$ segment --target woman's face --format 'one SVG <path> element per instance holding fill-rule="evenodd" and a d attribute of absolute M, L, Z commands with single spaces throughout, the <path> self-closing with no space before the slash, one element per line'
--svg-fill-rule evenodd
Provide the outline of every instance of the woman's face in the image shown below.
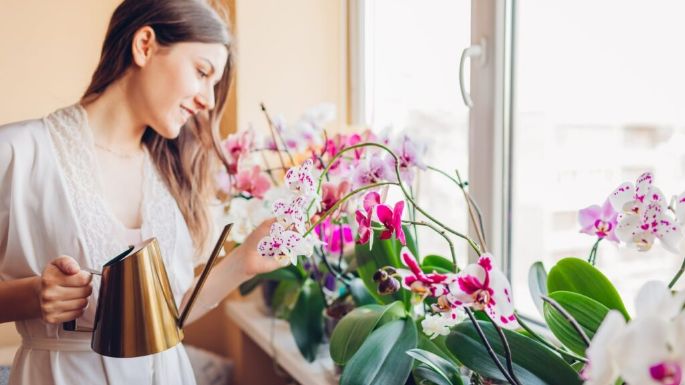
<path fill-rule="evenodd" d="M 145 54 L 144 61 L 140 62 L 135 58 L 136 49 L 134 41 L 134 59 L 139 65 L 132 77 L 133 98 L 137 116 L 164 138 L 174 138 L 178 136 L 182 127 L 192 115 L 213 109 L 215 105 L 214 87 L 221 78 L 227 61 L 228 51 L 224 45 L 215 43 L 184 42 L 165 47 L 153 44 L 152 49 Z"/>

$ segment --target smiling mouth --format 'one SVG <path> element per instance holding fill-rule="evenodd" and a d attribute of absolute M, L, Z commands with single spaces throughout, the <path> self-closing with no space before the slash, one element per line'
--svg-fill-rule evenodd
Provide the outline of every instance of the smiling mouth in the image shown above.
<path fill-rule="evenodd" d="M 187 121 L 190 117 L 194 115 L 194 113 L 188 109 L 182 106 L 180 108 L 185 121 Z"/>

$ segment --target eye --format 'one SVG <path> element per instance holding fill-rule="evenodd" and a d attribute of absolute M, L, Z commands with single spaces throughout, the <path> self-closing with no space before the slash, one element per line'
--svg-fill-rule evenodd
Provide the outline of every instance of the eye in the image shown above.
<path fill-rule="evenodd" d="M 197 71 L 200 78 L 207 78 L 209 75 L 201 70 L 199 68 Z"/>

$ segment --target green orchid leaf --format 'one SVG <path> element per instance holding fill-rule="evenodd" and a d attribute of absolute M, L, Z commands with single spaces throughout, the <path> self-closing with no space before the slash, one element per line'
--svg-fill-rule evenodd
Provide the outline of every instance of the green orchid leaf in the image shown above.
<path fill-rule="evenodd" d="M 257 275 L 254 277 L 242 283 L 239 287 L 240 294 L 244 296 L 248 294 L 256 288 L 263 280 L 273 280 L 280 281 L 287 280 L 302 281 L 306 275 L 303 275 L 302 271 L 297 266 L 291 265 L 266 273 Z"/>
<path fill-rule="evenodd" d="M 580 385 L 582 381 L 576 372 L 566 362 L 553 352 L 536 341 L 518 333 L 507 330 L 503 330 L 511 350 L 514 371 L 521 384 L 530 385 Z M 462 364 L 483 376 L 501 381 L 506 381 L 504 376 L 492 360 L 475 328 L 471 322 L 466 321 L 458 324 L 447 338 L 446 345 Z M 497 332 L 491 323 L 487 321 L 477 321 L 480 326 L 502 365 L 507 367 L 502 343 Z"/>
<path fill-rule="evenodd" d="M 425 379 L 429 380 L 437 385 L 454 385 L 461 384 L 459 369 L 455 364 L 429 351 L 420 349 L 413 349 L 406 352 L 412 357 L 428 369 L 434 374 L 427 377 L 425 369 L 419 371 Z"/>
<path fill-rule="evenodd" d="M 388 322 L 407 316 L 402 303 L 398 301 L 392 304 L 384 306 L 373 304 L 357 308 L 341 319 L 332 334 L 330 342 L 330 354 L 333 361 L 344 366 L 357 351 L 374 329 L 378 328 Z"/>
<path fill-rule="evenodd" d="M 369 291 L 365 285 L 362 279 L 358 278 L 354 278 L 349 285 L 351 294 L 355 303 L 358 307 L 377 303 L 373 295 Z"/>
<path fill-rule="evenodd" d="M 304 283 L 294 308 L 291 312 L 289 318 L 290 328 L 300 352 L 307 361 L 311 362 L 316 358 L 317 350 L 323 339 L 323 320 L 324 298 L 318 283 L 308 278 Z"/>
<path fill-rule="evenodd" d="M 606 277 L 597 269 L 589 263 L 581 259 L 575 258 L 564 258 L 558 262 L 549 272 L 547 280 L 547 287 L 549 294 L 558 291 L 566 291 L 578 293 L 595 300 L 599 302 L 610 309 L 615 309 L 622 313 L 628 321 L 629 316 L 621 299 L 616 289 Z"/>
<path fill-rule="evenodd" d="M 539 312 L 540 315 L 543 315 L 543 304 L 544 302 L 541 297 L 548 295 L 547 286 L 547 273 L 543 265 L 539 260 L 530 266 L 528 277 L 529 290 L 534 303 Z"/>
<path fill-rule="evenodd" d="M 435 272 L 444 274 L 447 273 L 455 273 L 455 267 L 451 260 L 449 260 L 442 256 L 436 255 L 429 255 L 424 257 L 421 263 L 421 267 L 423 271 L 427 273 L 431 273 Z"/>
<path fill-rule="evenodd" d="M 591 340 L 610 309 L 598 302 L 588 297 L 577 293 L 564 291 L 557 291 L 548 295 L 554 300 L 570 314 L 574 318 L 584 331 Z M 586 346 L 583 340 L 578 334 L 571 324 L 553 307 L 549 303 L 544 303 L 544 317 L 548 326 L 553 333 L 564 345 L 577 354 L 585 357 Z"/>
<path fill-rule="evenodd" d="M 298 298 L 300 291 L 300 282 L 289 280 L 283 280 L 278 283 L 271 302 L 271 306 L 277 318 L 287 319 Z"/>
<path fill-rule="evenodd" d="M 413 319 L 408 318 L 403 320 L 394 320 L 373 331 L 348 362 L 343 371 L 340 381 L 340 385 L 351 385 L 404 384 L 412 369 L 413 358 L 406 354 L 407 351 L 417 347 L 417 329 Z"/>

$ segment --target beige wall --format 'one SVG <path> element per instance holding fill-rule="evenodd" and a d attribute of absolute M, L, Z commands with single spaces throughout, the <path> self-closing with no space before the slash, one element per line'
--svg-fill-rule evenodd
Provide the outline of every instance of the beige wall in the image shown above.
<path fill-rule="evenodd" d="M 0 83 L 4 97 L 0 106 L 0 124 L 41 116 L 57 108 L 76 102 L 85 88 L 96 65 L 109 18 L 120 0 L 2 0 L 0 7 Z"/>
<path fill-rule="evenodd" d="M 347 116 L 346 23 L 346 0 L 224 0 L 231 6 L 238 43 L 236 98 L 230 101 L 223 127 L 224 132 L 245 128 L 249 121 L 260 127 L 265 124 L 258 104 L 263 101 L 273 113 L 283 113 L 287 119 L 295 119 L 307 107 L 325 100 L 337 104 L 339 121 Z M 120 0 L 0 0 L 0 82 L 4 95 L 0 108 L 0 124 L 41 116 L 59 107 L 76 102 L 86 86 L 97 62 L 108 19 Z M 222 312 L 217 313 L 190 327 L 187 334 L 187 339 L 232 357 L 238 365 L 239 378 L 248 379 L 255 384 L 276 384 L 247 377 L 253 371 L 241 364 L 249 365 L 250 359 L 246 356 L 259 355 L 259 350 L 225 319 Z M 12 324 L 0 325 L 0 346 L 19 341 Z M 263 354 L 254 364 L 265 366 Z M 220 334 L 227 338 L 216 338 Z"/>
<path fill-rule="evenodd" d="M 258 104 L 263 101 L 272 113 L 281 113 L 288 119 L 296 119 L 305 108 L 323 101 L 332 102 L 338 106 L 338 118 L 346 118 L 346 45 L 345 0 L 236 0 L 236 9 L 238 44 L 238 80 L 237 87 L 238 129 L 245 129 L 250 121 L 259 127 L 265 123 Z"/>
<path fill-rule="evenodd" d="M 109 17 L 120 0 L 2 0 L 0 7 L 0 86 L 4 95 L 0 104 L 0 125 L 14 121 L 40 117 L 60 107 L 76 102 L 87 85 L 91 74 L 96 66 Z M 19 339 L 12 323 L 0 325 L 0 346 L 17 343 Z"/>

